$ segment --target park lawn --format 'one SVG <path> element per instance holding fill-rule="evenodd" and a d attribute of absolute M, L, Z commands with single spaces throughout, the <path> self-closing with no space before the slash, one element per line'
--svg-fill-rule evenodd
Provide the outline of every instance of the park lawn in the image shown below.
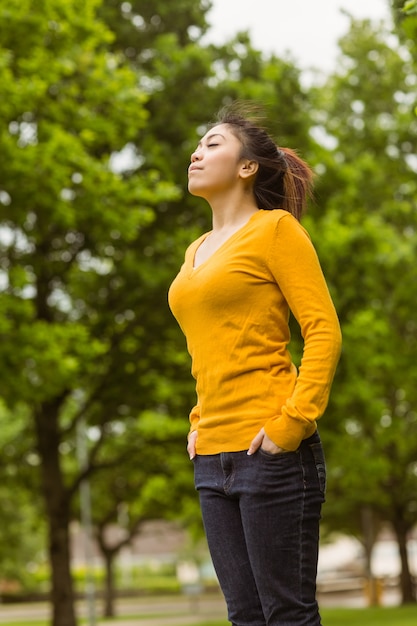
<path fill-rule="evenodd" d="M 352 626 L 357 624 L 367 626 L 417 626 L 417 605 L 410 605 L 402 607 L 379 607 L 363 609 L 321 609 L 323 626 Z"/>
<path fill-rule="evenodd" d="M 389 607 L 358 609 L 321 609 L 323 626 L 417 626 L 417 605 L 411 605 L 403 607 Z M 228 626 L 225 621 L 221 620 L 209 621 L 202 623 L 195 624 L 195 626 Z"/>
<path fill-rule="evenodd" d="M 410 605 L 403 607 L 387 607 L 360 609 L 332 608 L 321 610 L 323 626 L 413 626 L 417 626 L 417 605 Z M 114 619 L 108 619 L 104 621 L 106 625 L 111 626 L 114 620 L 122 626 L 124 619 L 128 620 L 137 619 L 139 626 L 141 619 L 155 619 L 155 626 L 158 624 L 158 613 L 149 615 L 121 616 Z M 27 619 L 23 621 L 12 621 L 8 622 L 1 620 L 1 626 L 49 626 L 49 622 L 42 620 L 35 620 L 31 621 Z M 204 622 L 198 621 L 194 626 L 230 626 L 230 624 L 224 620 L 213 620 Z M 79 620 L 81 625 L 86 623 L 85 620 Z M 164 613 L 164 620 L 168 617 Z"/>

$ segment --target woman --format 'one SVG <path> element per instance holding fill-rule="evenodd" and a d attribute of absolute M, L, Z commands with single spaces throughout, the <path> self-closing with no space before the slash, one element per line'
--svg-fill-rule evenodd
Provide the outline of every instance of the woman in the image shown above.
<path fill-rule="evenodd" d="M 191 410 L 187 453 L 194 462 L 195 478 L 210 552 L 228 608 L 229 621 L 235 626 L 319 626 L 321 622 L 315 595 L 320 513 L 325 491 L 325 461 L 315 422 L 325 411 L 342 341 L 338 320 L 314 248 L 299 221 L 311 189 L 312 175 L 310 168 L 290 149 L 277 147 L 265 130 L 233 108 L 223 112 L 197 145 L 188 170 L 190 193 L 206 200 L 212 208 L 213 228 L 188 247 L 182 268 L 170 287 L 169 304 L 187 339 L 197 391 L 197 405 Z M 298 373 L 288 350 L 290 309 L 300 325 L 304 341 L 303 359 Z"/>

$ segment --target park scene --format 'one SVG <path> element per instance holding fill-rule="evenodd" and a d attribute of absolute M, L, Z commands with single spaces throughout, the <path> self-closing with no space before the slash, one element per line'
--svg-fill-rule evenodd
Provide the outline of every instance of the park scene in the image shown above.
<path fill-rule="evenodd" d="M 326 501 L 322 511 L 317 589 L 323 626 L 416 626 L 417 612 L 417 0 L 380 0 L 388 7 L 389 23 L 354 17 L 345 1 L 348 28 L 339 41 L 335 69 L 307 76 L 292 56 L 260 51 L 245 30 L 220 43 L 210 40 L 211 0 L 8 0 L 0 9 L 0 626 L 227 626 L 227 611 L 207 547 L 186 441 L 196 392 L 186 341 L 169 308 L 166 296 L 189 244 L 210 229 L 210 216 L 204 201 L 187 193 L 187 167 L 207 124 L 221 107 L 237 100 L 261 105 L 279 145 L 292 147 L 312 165 L 316 189 L 302 222 L 315 246 L 341 324 L 343 344 L 328 406 L 318 425 L 325 452 L 327 471 Z M 299 364 L 304 344 L 296 319 L 290 318 L 292 355 Z M 317 0 L 318 34 L 326 21 L 325 7 Z M 271 2 L 271 19 L 279 19 L 279 2 Z"/>

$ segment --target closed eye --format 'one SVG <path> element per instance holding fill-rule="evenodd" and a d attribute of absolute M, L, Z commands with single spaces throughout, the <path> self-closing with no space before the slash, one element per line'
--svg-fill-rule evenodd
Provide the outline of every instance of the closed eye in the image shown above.
<path fill-rule="evenodd" d="M 206 147 L 214 147 L 220 145 L 217 143 L 211 143 L 206 145 L 208 146 Z"/>

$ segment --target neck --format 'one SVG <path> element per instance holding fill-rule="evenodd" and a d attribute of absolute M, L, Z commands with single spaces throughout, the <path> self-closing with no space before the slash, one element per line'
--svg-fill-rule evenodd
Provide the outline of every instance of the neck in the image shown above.
<path fill-rule="evenodd" d="M 213 232 L 227 231 L 240 226 L 247 222 L 252 215 L 259 211 L 252 194 L 230 194 L 229 196 L 222 194 L 220 198 L 214 198 L 209 201 L 212 210 Z"/>

